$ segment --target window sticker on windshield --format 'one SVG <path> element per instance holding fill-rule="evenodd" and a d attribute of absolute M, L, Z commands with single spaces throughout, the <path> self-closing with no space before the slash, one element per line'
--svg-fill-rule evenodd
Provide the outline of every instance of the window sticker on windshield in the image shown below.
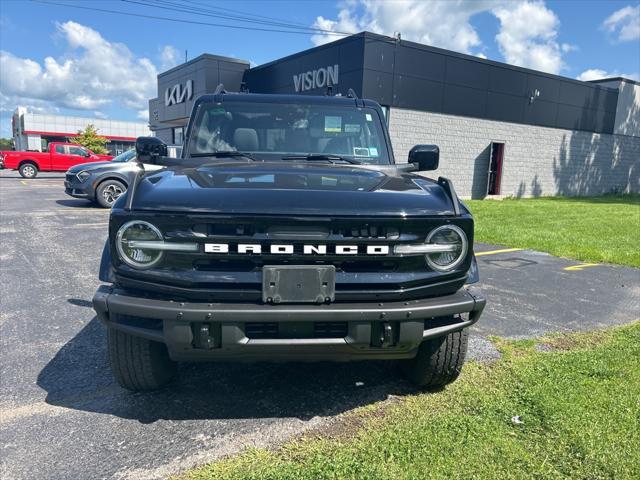
<path fill-rule="evenodd" d="M 354 156 L 369 157 L 370 155 L 370 150 L 369 148 L 361 147 L 355 147 L 353 148 L 354 154 Z"/>
<path fill-rule="evenodd" d="M 341 117 L 337 116 L 326 116 L 325 119 L 325 129 L 324 127 L 325 132 L 336 133 L 340 133 L 342 124 L 341 123 Z"/>
<path fill-rule="evenodd" d="M 359 124 L 345 124 L 344 127 L 344 133 L 359 133 L 361 128 Z"/>
<path fill-rule="evenodd" d="M 369 150 L 369 155 L 372 157 L 377 157 L 378 155 L 378 149 L 374 147 L 370 147 Z"/>
<path fill-rule="evenodd" d="M 369 122 L 373 121 L 372 116 L 372 115 L 368 113 L 364 116 L 366 116 L 366 120 Z"/>

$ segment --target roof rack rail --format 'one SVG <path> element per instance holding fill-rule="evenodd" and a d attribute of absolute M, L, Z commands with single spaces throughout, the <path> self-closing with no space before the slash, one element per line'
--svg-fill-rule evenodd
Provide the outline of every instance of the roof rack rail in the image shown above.
<path fill-rule="evenodd" d="M 347 97 L 349 98 L 358 99 L 358 97 L 354 90 L 351 88 L 349 88 L 347 93 Z"/>
<path fill-rule="evenodd" d="M 216 95 L 222 94 L 226 94 L 227 93 L 223 84 L 221 82 L 216 88 L 213 94 Z"/>
<path fill-rule="evenodd" d="M 333 96 L 333 86 L 331 85 L 327 85 L 325 93 L 325 96 Z"/>
<path fill-rule="evenodd" d="M 241 82 L 240 87 L 240 92 L 243 93 L 249 93 L 249 89 L 246 83 L 247 82 Z"/>

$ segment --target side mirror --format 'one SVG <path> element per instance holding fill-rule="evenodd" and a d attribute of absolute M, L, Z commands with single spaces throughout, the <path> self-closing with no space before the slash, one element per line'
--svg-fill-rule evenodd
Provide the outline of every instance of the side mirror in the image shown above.
<path fill-rule="evenodd" d="M 409 162 L 415 165 L 418 171 L 427 171 L 436 170 L 439 165 L 439 147 L 435 145 L 416 145 L 410 150 L 408 160 Z"/>
<path fill-rule="evenodd" d="M 139 162 L 146 163 L 154 163 L 157 158 L 167 156 L 167 146 L 163 141 L 156 137 L 138 137 L 135 144 L 136 153 Z"/>

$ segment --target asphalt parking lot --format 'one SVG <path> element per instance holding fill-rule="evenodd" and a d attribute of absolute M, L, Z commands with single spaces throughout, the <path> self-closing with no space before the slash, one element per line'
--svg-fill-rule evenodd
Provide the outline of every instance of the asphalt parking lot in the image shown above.
<path fill-rule="evenodd" d="M 410 385 L 395 376 L 395 366 L 386 363 L 245 365 L 227 364 L 180 365 L 181 378 L 168 390 L 149 394 L 130 394 L 116 385 L 108 369 L 104 329 L 95 318 L 90 301 L 98 284 L 97 269 L 107 230 L 108 212 L 64 195 L 61 174 L 43 174 L 31 181 L 22 180 L 14 171 L 0 171 L 0 276 L 1 294 L 0 329 L 0 477 L 10 479 L 161 478 L 247 447 L 277 443 L 352 408 L 415 392 Z M 489 335 L 524 337 L 553 332 L 590 329 L 633 321 L 639 316 L 640 270 L 607 265 L 591 265 L 530 251 L 477 244 L 482 290 L 490 297 L 483 317 L 474 330 L 470 356 L 480 360 L 496 354 L 485 337 Z"/>

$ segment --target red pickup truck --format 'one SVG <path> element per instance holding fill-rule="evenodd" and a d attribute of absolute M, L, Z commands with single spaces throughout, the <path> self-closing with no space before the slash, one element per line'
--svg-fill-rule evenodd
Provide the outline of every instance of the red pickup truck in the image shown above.
<path fill-rule="evenodd" d="M 76 144 L 56 142 L 51 142 L 48 146 L 49 150 L 45 152 L 17 151 L 0 151 L 0 168 L 17 169 L 22 177 L 27 178 L 35 178 L 39 171 L 65 171 L 76 164 L 109 160 L 113 158 L 112 156 L 95 154 L 86 148 Z"/>

